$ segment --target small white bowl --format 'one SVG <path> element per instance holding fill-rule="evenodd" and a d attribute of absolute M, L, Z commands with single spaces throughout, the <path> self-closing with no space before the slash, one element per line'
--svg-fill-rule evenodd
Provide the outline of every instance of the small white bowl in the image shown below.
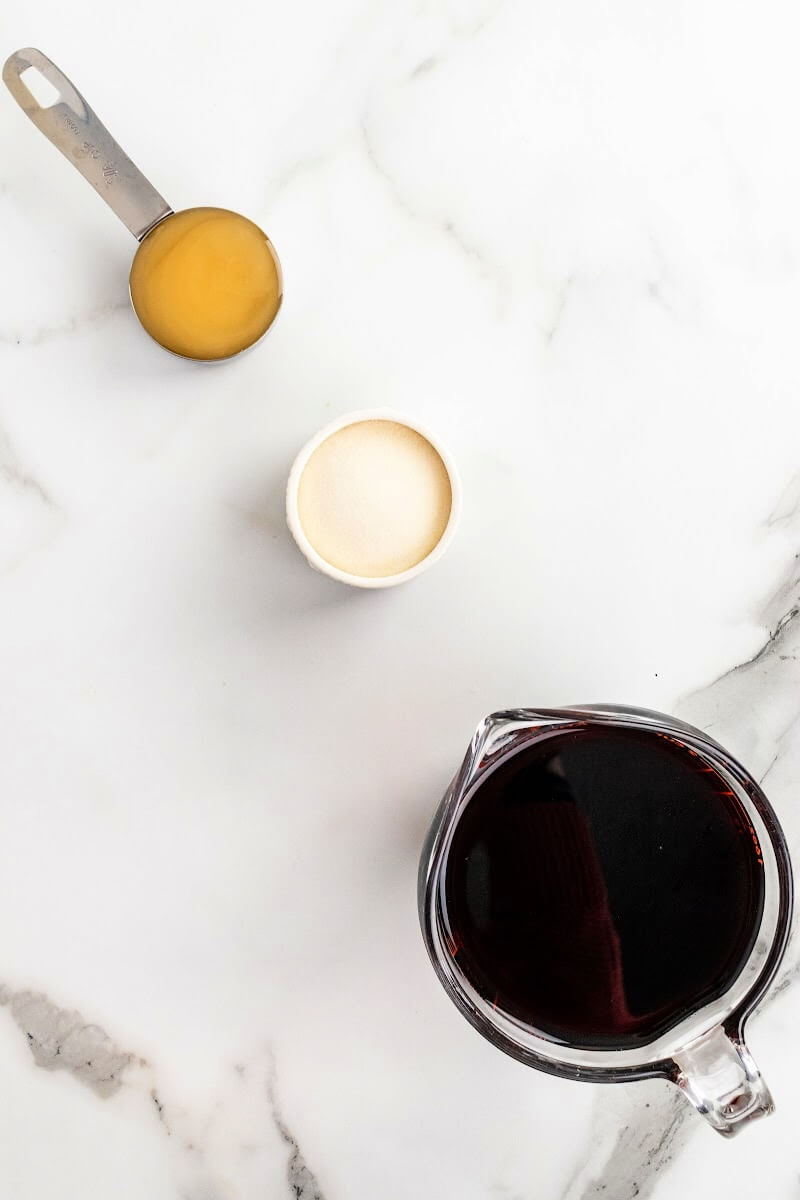
<path fill-rule="evenodd" d="M 335 420 L 312 437 L 299 452 L 290 470 L 286 495 L 286 515 L 289 528 L 300 550 L 314 569 L 343 583 L 356 587 L 373 589 L 390 587 L 413 579 L 441 559 L 453 540 L 461 515 L 461 484 L 452 458 L 434 435 L 421 423 L 386 409 L 369 409 L 349 413 Z M 324 559 L 313 546 L 306 535 L 299 517 L 298 499 L 300 479 L 307 463 L 317 448 L 333 434 L 350 425 L 377 420 L 386 420 L 408 428 L 426 439 L 441 458 L 448 476 L 451 492 L 451 505 L 449 518 L 441 537 L 435 546 L 422 560 L 404 571 L 392 575 L 377 577 L 356 575 L 342 570 Z"/>

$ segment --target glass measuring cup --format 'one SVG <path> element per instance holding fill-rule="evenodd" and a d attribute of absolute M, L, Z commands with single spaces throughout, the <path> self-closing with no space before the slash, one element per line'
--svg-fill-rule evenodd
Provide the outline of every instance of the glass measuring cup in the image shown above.
<path fill-rule="evenodd" d="M 80 172 L 139 241 L 130 273 L 131 304 L 144 329 L 162 346 L 180 356 L 201 361 L 225 360 L 256 344 L 272 325 L 282 301 L 282 277 L 279 259 L 269 239 L 257 225 L 240 214 L 222 208 L 202 207 L 175 212 L 122 150 L 68 78 L 40 50 L 29 48 L 12 53 L 3 67 L 3 81 L 27 116 Z M 30 71 L 38 72 L 57 93 L 57 99 L 47 107 L 38 101 L 23 78 Z"/>
<path fill-rule="evenodd" d="M 498 712 L 483 720 L 433 822 L 421 856 L 418 901 L 424 941 L 440 982 L 463 1015 L 491 1043 L 527 1065 L 568 1079 L 612 1083 L 661 1077 L 675 1084 L 718 1132 L 729 1137 L 753 1119 L 774 1111 L 771 1095 L 743 1039 L 746 1022 L 774 978 L 787 943 L 792 909 L 792 869 L 782 829 L 762 790 L 743 767 L 706 734 L 674 718 L 645 710 L 608 705 Z M 736 928 L 746 931 L 735 958 L 726 958 L 721 987 L 702 991 L 692 982 L 676 1004 L 644 1015 L 632 986 L 639 956 L 639 994 L 655 969 L 668 993 L 694 955 L 694 970 L 707 971 L 739 901 L 746 916 Z M 733 870 L 719 883 L 720 844 L 714 836 L 714 822 L 727 829 Z M 749 861 L 758 886 L 751 890 L 739 866 Z M 678 787 L 669 771 L 674 761 L 682 764 Z M 468 921 L 459 909 L 463 895 L 471 907 Z M 528 1003 L 527 1016 L 518 1003 L 521 994 Z"/>

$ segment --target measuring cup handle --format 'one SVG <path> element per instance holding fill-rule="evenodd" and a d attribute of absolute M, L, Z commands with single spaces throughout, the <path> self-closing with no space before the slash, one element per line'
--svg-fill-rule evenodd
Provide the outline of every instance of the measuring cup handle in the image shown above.
<path fill-rule="evenodd" d="M 37 49 L 27 48 L 17 51 L 9 57 L 3 68 L 3 79 L 16 101 L 31 120 L 72 163 L 139 241 L 160 220 L 173 210 L 122 150 L 75 87 L 53 62 Z M 58 98 L 51 106 L 41 106 L 26 84 L 22 76 L 32 67 L 58 91 Z"/>
<path fill-rule="evenodd" d="M 729 1037 L 719 1025 L 673 1056 L 678 1069 L 675 1081 L 690 1101 L 718 1132 L 726 1136 L 733 1136 L 749 1121 L 774 1111 L 773 1100 L 756 1064 L 744 1043 Z"/>

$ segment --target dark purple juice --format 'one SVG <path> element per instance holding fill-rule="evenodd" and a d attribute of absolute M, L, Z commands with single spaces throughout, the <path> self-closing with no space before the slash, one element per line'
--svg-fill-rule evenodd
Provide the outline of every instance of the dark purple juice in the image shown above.
<path fill-rule="evenodd" d="M 502 762 L 477 787 L 453 833 L 445 874 L 445 915 L 454 957 L 474 988 L 498 1008 L 547 1037 L 587 1048 L 628 1048 L 650 1042 L 693 1011 L 725 993 L 741 971 L 753 947 L 764 904 L 764 870 L 757 837 L 747 815 L 722 777 L 694 752 L 668 735 L 589 725 L 535 743 Z"/>

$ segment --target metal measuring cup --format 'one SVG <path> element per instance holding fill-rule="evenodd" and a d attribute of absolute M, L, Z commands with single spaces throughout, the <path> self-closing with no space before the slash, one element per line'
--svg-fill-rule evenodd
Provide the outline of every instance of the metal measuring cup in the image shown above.
<path fill-rule="evenodd" d="M 283 300 L 280 262 L 270 241 L 258 226 L 239 214 L 220 208 L 195 208 L 175 212 L 120 147 L 69 79 L 39 49 L 25 48 L 10 55 L 3 68 L 3 81 L 26 115 L 87 180 L 140 243 L 131 268 L 130 291 L 132 307 L 146 331 L 165 348 L 181 356 L 202 361 L 219 361 L 233 356 L 255 344 L 269 330 Z M 50 106 L 41 105 L 24 81 L 23 75 L 33 67 L 58 92 L 58 99 Z M 185 313 L 174 302 L 178 296 L 185 297 Z"/>

